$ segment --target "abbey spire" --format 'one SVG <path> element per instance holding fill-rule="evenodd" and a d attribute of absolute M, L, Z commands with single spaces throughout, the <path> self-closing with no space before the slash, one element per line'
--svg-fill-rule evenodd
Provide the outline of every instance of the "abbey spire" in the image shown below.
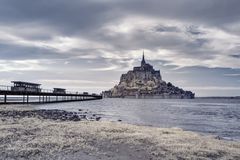
<path fill-rule="evenodd" d="M 141 62 L 141 66 L 143 66 L 147 63 L 145 61 L 144 50 L 143 52 L 142 61 Z"/>

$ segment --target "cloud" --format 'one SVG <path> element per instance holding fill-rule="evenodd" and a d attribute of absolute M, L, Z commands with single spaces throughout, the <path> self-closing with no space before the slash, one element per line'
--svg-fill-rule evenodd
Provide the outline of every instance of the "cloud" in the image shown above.
<path fill-rule="evenodd" d="M 4 72 L 17 71 L 28 71 L 32 70 L 33 71 L 44 70 L 47 68 L 42 67 L 39 62 L 38 60 L 12 60 L 14 61 L 8 60 L 0 60 L 0 72 Z"/>
<path fill-rule="evenodd" d="M 237 73 L 233 74 L 224 74 L 225 76 L 236 77 L 240 76 L 240 73 Z"/>
<path fill-rule="evenodd" d="M 194 2 L 187 0 L 175 2 L 156 1 L 154 0 L 149 3 L 141 1 L 133 5 L 136 1 L 118 1 L 112 2 L 106 1 L 102 2 L 94 1 L 76 1 L 69 3 L 62 1 L 53 1 L 49 4 L 44 1 L 34 3 L 28 0 L 23 2 L 15 1 L 2 1 L 2 12 L 4 16 L 0 16 L 1 22 L 1 44 L 25 47 L 28 55 L 30 46 L 53 54 L 56 58 L 58 53 L 63 53 L 67 58 L 74 57 L 87 57 L 97 58 L 102 57 L 116 59 L 123 58 L 135 51 L 145 49 L 152 55 L 161 50 L 167 51 L 175 54 L 170 58 L 171 54 L 160 58 L 169 62 L 169 65 L 176 65 L 180 67 L 189 66 L 202 66 L 239 68 L 239 66 L 236 62 L 230 63 L 237 56 L 228 56 L 239 50 L 239 36 L 225 30 L 221 27 L 212 24 L 212 19 L 214 16 L 222 16 L 224 15 L 219 8 L 215 8 L 216 5 L 222 9 L 231 9 L 231 18 L 226 18 L 222 17 L 219 21 L 227 20 L 221 24 L 232 24 L 237 22 L 229 22 L 229 19 L 234 19 L 236 11 L 234 5 L 238 1 L 232 1 L 228 3 L 213 1 Z M 223 59 L 228 59 L 225 64 L 219 63 Z M 186 15 L 191 15 L 189 16 L 186 21 Z M 20 33 L 19 27 L 23 28 Z M 185 9 L 190 6 L 192 8 Z M 201 9 L 205 9 L 204 13 Z M 202 16 L 208 14 L 208 16 Z"/>
<path fill-rule="evenodd" d="M 106 0 L 102 1 L 92 0 L 87 1 L 77 0 L 71 2 L 64 0 L 54 0 L 50 1 L 44 0 L 39 1 L 25 0 L 21 1 L 17 0 L 1 0 L 0 5 L 0 72 L 1 76 L 8 76 L 22 79 L 14 72 L 21 72 L 22 76 L 34 80 L 34 76 L 40 79 L 51 79 L 55 80 L 66 76 L 73 80 L 99 79 L 101 81 L 112 81 L 118 79 L 121 73 L 126 71 L 139 64 L 141 57 L 142 51 L 145 50 L 147 60 L 155 65 L 155 68 L 159 68 L 165 72 L 186 72 L 188 76 L 195 75 L 190 67 L 197 67 L 196 72 L 201 74 L 201 67 L 206 68 L 205 72 L 209 74 L 216 68 L 220 68 L 216 73 L 221 71 L 227 69 L 221 76 L 225 77 L 227 82 L 235 84 L 234 76 L 225 76 L 238 74 L 240 66 L 239 62 L 240 44 L 240 19 L 239 0 L 203 0 L 199 1 L 185 0 L 178 1 L 152 0 L 148 1 L 142 0 L 118 0 L 114 1 Z M 182 85 L 186 85 L 190 80 L 186 77 L 181 77 L 183 82 Z M 181 74 L 176 73 L 174 78 L 170 77 L 170 80 L 178 79 Z M 202 81 L 195 79 L 197 84 L 201 84 Z M 104 87 L 112 85 L 103 84 Z M 215 77 L 221 78 L 216 74 Z"/>
<path fill-rule="evenodd" d="M 193 86 L 189 87 L 186 87 L 187 89 L 192 90 L 216 90 L 220 91 L 229 90 L 240 90 L 240 87 L 236 87 L 226 86 L 203 86 L 205 87 L 197 86 Z"/>

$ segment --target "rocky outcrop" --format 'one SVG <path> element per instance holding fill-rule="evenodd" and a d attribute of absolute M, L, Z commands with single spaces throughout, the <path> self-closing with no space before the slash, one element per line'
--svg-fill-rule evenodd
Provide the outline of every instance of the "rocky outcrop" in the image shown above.
<path fill-rule="evenodd" d="M 161 73 L 160 75 L 160 70 L 154 70 L 153 66 L 145 62 L 145 59 L 143 54 L 142 62 L 140 67 L 134 67 L 133 70 L 128 71 L 126 74 L 122 74 L 119 84 L 115 86 L 115 87 L 108 91 L 103 92 L 104 97 L 113 97 L 134 98 L 184 98 L 189 99 L 194 98 L 194 94 L 190 91 L 184 91 L 184 90 L 173 85 L 169 82 L 168 83 L 162 80 Z"/>
<path fill-rule="evenodd" d="M 63 121 L 73 121 L 90 120 L 94 120 L 98 121 L 102 118 L 93 114 L 93 115 L 86 113 L 88 112 L 83 112 L 79 110 L 79 112 L 70 112 L 63 110 L 56 110 L 58 109 L 51 110 L 41 109 L 39 110 L 22 110 L 24 111 L 18 110 L 6 110 L 0 111 L 0 118 L 6 117 L 19 118 L 32 118 L 37 117 L 41 119 L 45 119 Z"/>

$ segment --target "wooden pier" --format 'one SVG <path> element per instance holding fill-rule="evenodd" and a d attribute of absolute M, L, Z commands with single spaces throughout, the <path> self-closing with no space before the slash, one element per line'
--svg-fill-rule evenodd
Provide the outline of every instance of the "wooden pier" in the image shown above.
<path fill-rule="evenodd" d="M 66 92 L 65 89 L 58 88 L 54 88 L 54 90 L 50 90 L 42 89 L 39 88 L 39 84 L 30 83 L 26 82 L 22 82 L 16 81 L 18 82 L 13 82 L 15 86 L 0 86 L 0 104 L 31 104 L 52 103 L 69 102 L 80 101 L 84 101 L 97 100 L 102 99 L 102 95 L 93 94 L 89 94 L 86 92 L 81 93 L 75 92 Z M 23 87 L 21 86 L 16 86 L 20 84 L 22 85 L 22 83 L 27 84 L 28 87 L 23 89 Z"/>

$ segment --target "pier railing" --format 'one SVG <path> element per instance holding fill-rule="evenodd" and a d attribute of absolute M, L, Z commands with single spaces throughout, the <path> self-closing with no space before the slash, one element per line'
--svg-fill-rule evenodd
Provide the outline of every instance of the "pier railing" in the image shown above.
<path fill-rule="evenodd" d="M 0 91 L 11 91 L 11 86 L 0 85 Z"/>
<path fill-rule="evenodd" d="M 0 85 L 0 91 L 7 91 L 16 92 L 20 92 L 18 91 L 11 90 L 11 87 L 13 86 Z M 52 89 L 47 89 L 39 88 L 41 89 L 41 93 L 54 93 L 54 90 Z M 81 95 L 85 93 L 83 92 L 79 92 L 67 91 L 64 93 L 61 94 L 76 94 Z M 20 91 L 23 92 L 30 92 L 28 91 Z M 95 95 L 99 95 L 97 94 L 93 93 Z M 32 93 L 31 90 L 30 93 Z"/>

